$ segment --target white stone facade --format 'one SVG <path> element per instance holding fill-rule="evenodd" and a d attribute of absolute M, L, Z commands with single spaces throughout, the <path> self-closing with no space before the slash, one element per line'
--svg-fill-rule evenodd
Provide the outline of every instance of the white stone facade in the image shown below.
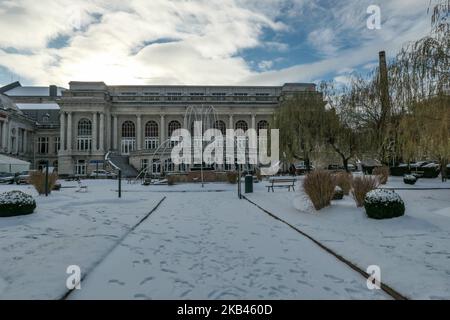
<path fill-rule="evenodd" d="M 60 100 L 60 134 L 59 173 L 63 175 L 79 174 L 83 175 L 94 169 L 97 162 L 104 160 L 106 152 L 111 151 L 129 158 L 130 164 L 139 170 L 157 157 L 163 166 L 170 157 L 168 150 L 163 154 L 161 150 L 155 154 L 155 150 L 170 137 L 170 132 L 175 127 L 189 129 L 192 124 L 188 124 L 185 116 L 188 106 L 213 106 L 216 112 L 218 121 L 222 121 L 221 125 L 234 129 L 239 125 L 257 129 L 259 125 L 270 122 L 274 110 L 278 107 L 283 96 L 293 92 L 304 91 L 315 91 L 315 84 L 287 84 L 283 86 L 260 87 L 216 86 L 108 86 L 101 82 L 71 82 L 68 90 L 64 91 Z M 176 171 L 180 168 L 169 167 L 170 171 Z"/>

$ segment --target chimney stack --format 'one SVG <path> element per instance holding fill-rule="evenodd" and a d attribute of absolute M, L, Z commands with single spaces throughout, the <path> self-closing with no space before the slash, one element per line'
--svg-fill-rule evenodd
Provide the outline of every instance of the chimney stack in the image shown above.
<path fill-rule="evenodd" d="M 52 97 L 56 98 L 57 96 L 57 86 L 53 85 L 50 85 L 49 88 L 49 96 Z"/>

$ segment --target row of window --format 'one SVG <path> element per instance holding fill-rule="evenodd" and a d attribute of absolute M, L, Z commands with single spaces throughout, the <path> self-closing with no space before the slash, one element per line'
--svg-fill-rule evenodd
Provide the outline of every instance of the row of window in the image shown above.
<path fill-rule="evenodd" d="M 37 142 L 37 152 L 40 154 L 49 154 L 50 152 L 49 145 L 50 147 L 49 137 L 38 137 Z M 60 137 L 55 137 L 54 144 L 54 153 L 57 153 L 60 148 Z"/>
<path fill-rule="evenodd" d="M 88 119 L 81 119 L 78 123 L 78 138 L 87 138 L 92 136 L 92 122 Z M 136 131 L 134 122 L 130 121 L 126 121 L 122 124 L 121 137 L 124 138 L 132 138 L 136 137 Z M 159 137 L 159 125 L 154 121 L 148 121 L 145 126 L 145 138 L 155 138 Z M 168 136 L 171 136 L 175 130 L 181 129 L 181 123 L 175 120 L 168 123 Z M 219 120 L 214 122 L 214 128 L 220 130 L 224 136 L 226 132 L 226 125 L 224 121 Z M 246 121 L 242 120 L 236 122 L 235 129 L 240 130 L 247 131 L 249 127 Z M 257 127 L 258 132 L 263 129 L 269 129 L 269 123 L 264 120 L 258 122 Z"/>

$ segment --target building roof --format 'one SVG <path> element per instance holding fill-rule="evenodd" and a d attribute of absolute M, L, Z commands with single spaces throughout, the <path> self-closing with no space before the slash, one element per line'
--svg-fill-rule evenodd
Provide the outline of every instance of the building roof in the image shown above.
<path fill-rule="evenodd" d="M 28 165 L 31 163 L 18 159 L 14 158 L 4 155 L 0 154 L 0 164 L 15 164 Z"/>
<path fill-rule="evenodd" d="M 60 110 L 60 106 L 56 103 L 16 103 L 17 107 L 21 110 Z"/>
<path fill-rule="evenodd" d="M 8 110 L 12 110 L 18 112 L 16 113 L 22 114 L 22 113 L 15 103 L 8 97 L 2 94 L 0 94 L 0 109 Z"/>
<path fill-rule="evenodd" d="M 22 86 L 19 82 L 15 82 L 0 88 L 0 93 L 13 97 L 47 97 L 51 96 L 50 91 L 52 86 Z M 56 96 L 61 96 L 65 88 L 53 86 L 56 90 Z"/>

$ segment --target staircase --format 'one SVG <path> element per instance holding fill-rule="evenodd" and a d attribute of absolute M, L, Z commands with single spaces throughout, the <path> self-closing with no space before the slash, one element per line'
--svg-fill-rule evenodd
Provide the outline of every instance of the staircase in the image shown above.
<path fill-rule="evenodd" d="M 138 171 L 132 166 L 129 163 L 129 157 L 113 153 L 109 153 L 107 156 L 107 160 L 113 164 L 113 166 L 120 168 L 122 172 L 122 177 L 127 178 L 135 177 L 138 175 Z"/>

